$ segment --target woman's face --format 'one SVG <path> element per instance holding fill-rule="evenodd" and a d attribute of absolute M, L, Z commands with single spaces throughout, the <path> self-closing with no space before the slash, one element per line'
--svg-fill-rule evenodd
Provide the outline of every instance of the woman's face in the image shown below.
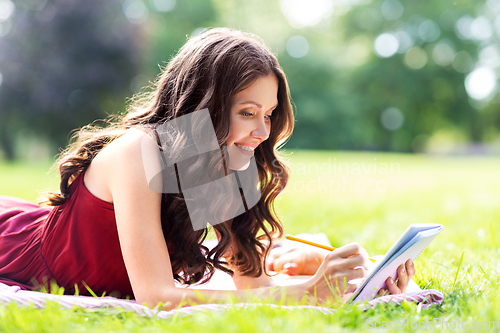
<path fill-rule="evenodd" d="M 233 95 L 231 99 L 230 122 L 229 134 L 227 140 L 227 146 L 229 158 L 229 169 L 236 170 L 243 170 L 247 168 L 256 148 L 264 141 L 268 138 L 271 128 L 271 116 L 273 111 L 278 105 L 278 81 L 274 73 L 266 76 L 261 76 L 257 79 L 247 88 Z"/>

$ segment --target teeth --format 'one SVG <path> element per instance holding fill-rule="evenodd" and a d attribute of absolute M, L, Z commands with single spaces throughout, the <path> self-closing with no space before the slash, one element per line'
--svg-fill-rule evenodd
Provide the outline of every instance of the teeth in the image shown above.
<path fill-rule="evenodd" d="M 243 146 L 236 144 L 235 145 L 247 151 L 253 151 L 254 149 L 249 147 Z"/>

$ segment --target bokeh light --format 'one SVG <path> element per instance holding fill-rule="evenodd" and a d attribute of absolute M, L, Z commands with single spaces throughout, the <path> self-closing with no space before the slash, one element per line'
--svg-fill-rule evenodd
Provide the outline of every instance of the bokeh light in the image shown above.
<path fill-rule="evenodd" d="M 36 14 L 37 19 L 41 21 L 42 22 L 49 22 L 54 18 L 57 13 L 58 9 L 53 5 L 49 3 L 48 2 L 45 6 L 41 7 L 40 11 Z"/>
<path fill-rule="evenodd" d="M 173 10 L 176 4 L 176 0 L 151 0 L 151 3 L 153 7 L 156 11 L 163 12 L 168 12 Z"/>
<path fill-rule="evenodd" d="M 472 21 L 471 25 L 470 26 L 470 30 L 471 36 L 477 40 L 484 40 L 488 39 L 492 36 L 493 32 L 493 30 L 490 22 L 486 17 L 482 16 L 481 16 Z"/>
<path fill-rule="evenodd" d="M 399 45 L 397 52 L 402 54 L 407 52 L 412 47 L 413 47 L 414 42 L 412 37 L 405 31 L 402 30 L 395 33 L 394 34 L 398 41 Z"/>
<path fill-rule="evenodd" d="M 0 0 L 0 22 L 3 22 L 9 19 L 14 12 L 15 8 L 15 7 L 14 3 L 9 0 Z"/>
<path fill-rule="evenodd" d="M 474 65 L 474 62 L 470 54 L 466 51 L 463 50 L 456 53 L 453 59 L 452 65 L 455 70 L 461 73 L 466 73 L 471 71 Z"/>
<path fill-rule="evenodd" d="M 11 30 L 12 28 L 12 24 L 10 20 L 4 22 L 0 22 L 0 37 L 6 36 Z"/>
<path fill-rule="evenodd" d="M 359 66 L 363 64 L 367 61 L 370 54 L 371 47 L 369 38 L 363 35 L 361 35 L 352 39 L 345 53 L 345 62 L 349 65 L 354 67 Z"/>
<path fill-rule="evenodd" d="M 321 22 L 322 20 L 331 16 L 334 10 L 332 1 L 328 0 L 280 0 L 281 11 L 288 20 L 292 27 L 300 29 L 309 26 L 314 26 Z"/>
<path fill-rule="evenodd" d="M 398 39 L 394 35 L 390 33 L 384 33 L 377 37 L 374 43 L 374 49 L 377 55 L 383 58 L 387 58 L 392 56 L 398 51 L 399 45 Z"/>
<path fill-rule="evenodd" d="M 490 68 L 486 67 L 480 67 L 471 72 L 465 79 L 465 87 L 468 94 L 471 98 L 478 100 L 485 99 L 489 97 L 496 87 L 496 77 L 494 72 Z"/>
<path fill-rule="evenodd" d="M 381 114 L 380 120 L 383 127 L 388 130 L 390 131 L 394 131 L 400 128 L 403 124 L 405 119 L 404 115 L 400 109 L 394 107 L 390 107 L 390 108 L 385 109 Z"/>
<path fill-rule="evenodd" d="M 446 42 L 439 42 L 434 48 L 432 53 L 432 57 L 435 63 L 436 62 L 438 65 L 443 66 L 447 66 L 451 64 L 453 60 L 455 55 L 455 51 L 454 50 L 450 44 Z"/>
<path fill-rule="evenodd" d="M 403 15 L 404 9 L 403 5 L 398 1 L 396 0 L 385 0 L 382 4 L 381 9 L 381 13 L 383 17 L 387 20 L 396 20 L 398 19 Z"/>
<path fill-rule="evenodd" d="M 432 42 L 438 39 L 440 35 L 440 30 L 438 24 L 431 20 L 424 20 L 418 27 L 418 35 L 421 40 L 425 42 Z"/>
<path fill-rule="evenodd" d="M 428 58 L 428 57 L 425 51 L 421 48 L 417 46 L 415 46 L 406 53 L 404 59 L 405 63 L 409 68 L 417 70 L 425 66 L 427 62 Z"/>
<path fill-rule="evenodd" d="M 309 48 L 309 44 L 306 38 L 300 35 L 296 35 L 289 38 L 286 44 L 286 49 L 288 53 L 291 57 L 297 58 L 301 58 L 308 54 Z"/>
<path fill-rule="evenodd" d="M 493 25 L 496 32 L 497 36 L 500 36 L 500 15 L 496 17 L 493 21 Z"/>
<path fill-rule="evenodd" d="M 492 68 L 496 68 L 496 67 L 500 66 L 500 55 L 497 46 L 493 45 L 489 45 L 480 51 L 478 56 L 479 60 L 478 65 L 481 66 Z"/>
<path fill-rule="evenodd" d="M 126 0 L 123 4 L 122 8 L 125 15 L 130 22 L 136 24 L 144 23 L 147 19 L 148 15 L 148 11 L 144 3 L 140 0 Z"/>
<path fill-rule="evenodd" d="M 458 19 L 455 25 L 455 30 L 456 32 L 458 37 L 462 39 L 473 39 L 473 37 L 471 29 L 472 24 L 474 20 L 471 16 L 467 15 L 463 15 L 459 20 Z"/>
<path fill-rule="evenodd" d="M 500 1 L 496 0 L 486 0 L 486 5 L 487 9 L 492 11 L 495 13 L 499 13 L 500 11 Z"/>

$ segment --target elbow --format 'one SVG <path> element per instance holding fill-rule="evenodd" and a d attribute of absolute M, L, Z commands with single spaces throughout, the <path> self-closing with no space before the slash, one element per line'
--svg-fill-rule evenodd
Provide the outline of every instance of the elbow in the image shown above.
<path fill-rule="evenodd" d="M 181 302 L 182 298 L 182 292 L 175 287 L 170 287 L 158 292 L 149 294 L 139 295 L 136 296 L 136 301 L 138 304 L 145 305 L 151 308 L 155 308 L 159 307 L 163 310 L 171 310 L 177 308 Z"/>

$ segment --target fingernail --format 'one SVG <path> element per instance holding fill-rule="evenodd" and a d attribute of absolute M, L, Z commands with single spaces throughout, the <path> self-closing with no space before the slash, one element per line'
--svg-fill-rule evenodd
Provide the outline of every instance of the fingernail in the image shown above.
<path fill-rule="evenodd" d="M 404 273 L 405 271 L 404 265 L 401 271 L 401 273 Z"/>
<path fill-rule="evenodd" d="M 413 266 L 413 262 L 410 258 L 409 260 L 409 265 L 412 266 Z"/>
<path fill-rule="evenodd" d="M 388 281 L 391 286 L 393 284 L 393 280 L 392 277 L 389 277 L 389 281 Z"/>

